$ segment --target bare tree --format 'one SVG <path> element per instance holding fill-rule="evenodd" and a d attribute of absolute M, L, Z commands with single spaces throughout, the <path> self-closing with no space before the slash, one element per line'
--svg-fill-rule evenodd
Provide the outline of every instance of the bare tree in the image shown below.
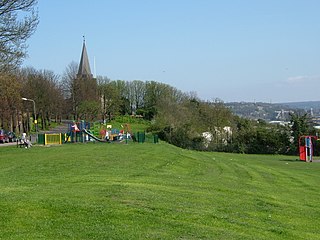
<path fill-rule="evenodd" d="M 38 24 L 38 15 L 35 9 L 35 5 L 37 4 L 37 0 L 0 0 L 0 72 L 11 70 L 16 68 L 20 65 L 22 60 L 26 55 L 26 41 L 34 32 Z"/>
<path fill-rule="evenodd" d="M 42 119 L 43 123 L 42 125 L 46 125 L 48 122 L 49 126 L 51 122 L 51 119 L 55 119 L 56 122 L 61 119 L 62 111 L 63 108 L 64 110 L 64 102 L 62 86 L 59 80 L 61 78 L 53 72 L 48 70 L 44 70 L 39 72 L 40 75 L 45 83 L 45 85 L 46 89 L 42 92 L 46 92 L 45 97 L 43 112 L 42 116 L 43 115 Z"/>
<path fill-rule="evenodd" d="M 75 115 L 76 113 L 76 108 L 75 89 L 75 81 L 79 66 L 76 62 L 72 61 L 66 68 L 62 76 L 62 81 L 61 83 L 64 95 L 65 103 L 65 110 L 64 114 L 66 114 L 67 118 L 71 117 L 71 115 Z"/>
<path fill-rule="evenodd" d="M 66 68 L 63 74 L 62 79 L 62 85 L 64 93 L 64 97 L 67 99 L 74 95 L 73 90 L 74 81 L 75 81 L 79 66 L 78 65 L 76 62 L 72 61 Z"/>
<path fill-rule="evenodd" d="M 115 81 L 111 81 L 106 77 L 98 77 L 99 91 L 100 100 L 101 104 L 101 114 L 103 122 L 107 117 L 110 121 L 112 117 L 112 116 L 116 115 L 119 113 L 121 106 L 121 96 Z"/>
<path fill-rule="evenodd" d="M 18 113 L 20 109 L 21 105 L 21 97 L 20 95 L 21 85 L 18 80 L 17 76 L 10 74 L 1 74 L 0 77 L 0 90 L 1 88 L 0 97 L 0 128 L 4 128 L 13 131 L 17 131 L 18 123 Z"/>
<path fill-rule="evenodd" d="M 138 110 L 143 107 L 143 101 L 145 93 L 145 84 L 143 81 L 135 80 L 133 81 L 127 81 L 126 84 L 128 89 L 128 93 L 129 93 L 127 97 L 128 98 L 130 102 L 130 106 L 131 114 L 135 114 L 137 111 Z"/>
<path fill-rule="evenodd" d="M 37 111 L 36 116 L 39 121 L 39 126 L 43 129 L 47 128 L 53 118 L 57 121 L 61 117 L 64 106 L 63 102 L 63 94 L 61 86 L 59 80 L 59 76 L 48 70 L 37 70 L 33 68 L 25 68 L 27 69 L 22 69 L 20 75 L 22 79 L 23 85 L 21 92 L 23 97 L 29 98 L 34 100 L 37 104 Z M 24 102 L 24 108 L 30 113 L 30 103 Z"/>

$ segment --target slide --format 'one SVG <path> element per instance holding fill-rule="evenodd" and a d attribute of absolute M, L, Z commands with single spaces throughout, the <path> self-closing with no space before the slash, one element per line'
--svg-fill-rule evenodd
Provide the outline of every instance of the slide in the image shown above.
<path fill-rule="evenodd" d="M 101 139 L 95 136 L 89 132 L 85 129 L 81 130 L 92 138 L 96 140 L 96 141 L 103 142 L 108 142 L 106 141 Z"/>

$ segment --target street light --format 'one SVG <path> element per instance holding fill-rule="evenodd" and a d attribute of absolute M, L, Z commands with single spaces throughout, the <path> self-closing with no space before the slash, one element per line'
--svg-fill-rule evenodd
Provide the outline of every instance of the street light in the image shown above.
<path fill-rule="evenodd" d="M 36 111 L 35 102 L 34 100 L 23 97 L 21 99 L 24 101 L 29 101 L 33 102 L 34 117 L 34 121 L 36 134 L 36 142 L 38 137 L 37 134 L 38 136 L 37 131 L 37 122 Z"/>

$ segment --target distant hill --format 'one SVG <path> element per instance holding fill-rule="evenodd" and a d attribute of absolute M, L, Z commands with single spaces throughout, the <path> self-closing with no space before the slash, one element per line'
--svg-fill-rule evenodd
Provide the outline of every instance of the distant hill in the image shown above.
<path fill-rule="evenodd" d="M 227 107 L 235 114 L 239 116 L 251 119 L 262 119 L 268 121 L 277 121 L 275 120 L 288 121 L 289 119 L 289 112 L 310 112 L 310 109 L 313 108 L 313 114 L 320 114 L 320 101 L 318 102 L 307 102 L 285 103 L 277 103 L 271 104 L 273 103 L 255 102 L 235 102 L 225 103 L 226 107 Z"/>
<path fill-rule="evenodd" d="M 305 102 L 295 102 L 283 103 L 279 103 L 279 105 L 289 106 L 287 107 L 291 108 L 299 109 L 310 110 L 312 108 L 314 110 L 319 110 L 320 108 L 320 101 L 307 101 Z"/>

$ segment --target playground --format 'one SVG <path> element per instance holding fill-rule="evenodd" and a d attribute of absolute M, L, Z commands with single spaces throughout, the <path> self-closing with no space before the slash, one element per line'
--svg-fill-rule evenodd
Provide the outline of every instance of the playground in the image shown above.
<path fill-rule="evenodd" d="M 143 143 L 147 142 L 152 143 L 159 143 L 159 138 L 157 134 L 148 133 L 144 130 L 133 132 L 129 123 L 117 123 L 115 128 L 112 124 L 93 123 L 82 121 L 76 122 L 71 120 L 68 124 L 68 129 L 66 132 L 56 133 L 48 133 L 38 134 L 37 139 L 37 144 L 44 145 L 54 145 L 61 144 L 97 142 L 100 143 L 120 143 L 124 144 L 135 143 Z M 310 162 L 320 162 L 320 157 L 314 157 L 320 153 L 320 139 L 316 136 L 308 135 L 299 137 L 298 145 L 299 157 L 299 161 Z M 24 145 L 22 144 L 17 144 L 17 146 Z"/>
<path fill-rule="evenodd" d="M 112 124 L 92 123 L 83 121 L 76 122 L 71 120 L 68 124 L 68 128 L 67 132 L 55 133 L 48 133 L 38 134 L 37 143 L 44 145 L 75 143 L 99 142 L 102 143 L 123 143 L 128 144 L 133 142 L 142 143 L 147 142 L 158 143 L 159 141 L 157 134 L 146 133 L 145 131 L 141 131 L 133 132 L 129 123 L 120 124 L 119 128 L 115 128 Z"/>
<path fill-rule="evenodd" d="M 159 138 L 157 134 L 147 134 L 145 130 L 141 131 L 133 132 L 129 123 L 117 124 L 119 128 L 114 128 L 112 124 L 93 123 L 82 121 L 76 122 L 71 120 L 68 124 L 68 131 L 63 133 L 50 133 L 38 134 L 37 143 L 43 145 L 52 145 L 59 144 L 80 143 L 95 142 L 104 143 L 123 143 L 127 144 L 136 142 L 141 143 L 149 142 L 152 143 L 159 143 Z M 306 162 L 320 162 L 320 157 L 315 158 L 315 154 L 316 152 L 320 153 L 320 145 L 318 143 L 320 139 L 316 136 L 307 135 L 309 136 L 299 136 L 299 144 L 298 148 L 299 152 L 299 160 Z"/>

